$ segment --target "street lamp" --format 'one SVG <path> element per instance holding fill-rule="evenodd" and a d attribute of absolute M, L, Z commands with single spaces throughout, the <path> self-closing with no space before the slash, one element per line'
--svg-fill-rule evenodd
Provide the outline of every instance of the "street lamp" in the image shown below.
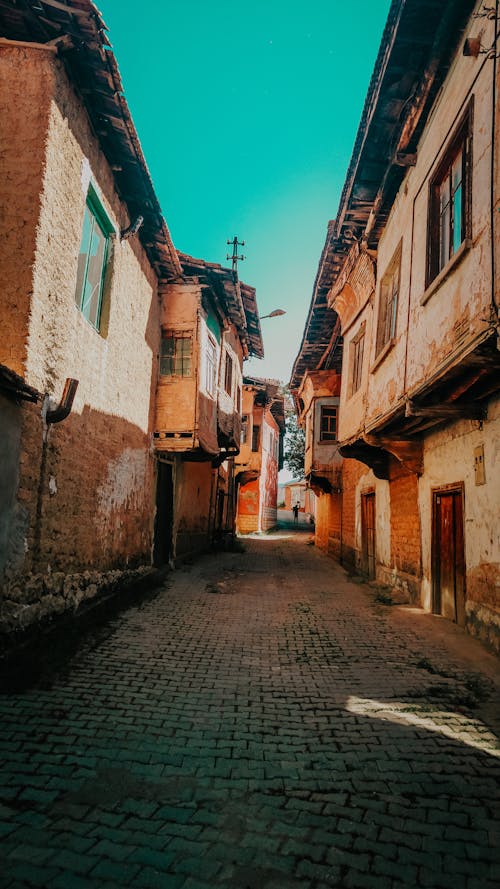
<path fill-rule="evenodd" d="M 262 316 L 260 316 L 260 320 L 262 320 L 266 318 L 270 318 L 280 316 L 286 314 L 286 311 L 281 309 L 275 309 L 270 313 L 266 315 Z"/>

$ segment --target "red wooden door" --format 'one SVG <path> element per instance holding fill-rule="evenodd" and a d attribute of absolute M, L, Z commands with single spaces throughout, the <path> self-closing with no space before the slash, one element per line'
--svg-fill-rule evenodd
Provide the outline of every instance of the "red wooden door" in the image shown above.
<path fill-rule="evenodd" d="M 375 551 L 375 492 L 370 492 L 362 495 L 361 500 L 362 516 L 362 549 L 363 571 L 368 579 L 374 579 L 376 574 Z"/>
<path fill-rule="evenodd" d="M 465 571 L 463 521 L 463 497 L 461 488 L 434 492 L 433 515 L 433 602 L 435 611 L 463 626 L 465 622 Z"/>

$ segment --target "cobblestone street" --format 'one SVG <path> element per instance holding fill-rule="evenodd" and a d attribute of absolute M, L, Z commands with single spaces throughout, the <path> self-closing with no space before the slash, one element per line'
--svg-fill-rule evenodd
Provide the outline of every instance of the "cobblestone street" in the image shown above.
<path fill-rule="evenodd" d="M 382 604 L 371 587 L 349 580 L 344 570 L 310 546 L 308 533 L 276 534 L 245 541 L 245 552 L 208 556 L 175 572 L 160 591 L 89 634 L 66 666 L 39 678 L 35 686 L 0 697 L 2 770 L 0 791 L 1 887 L 39 886 L 69 889 L 124 886 L 178 889 L 277 889 L 343 887 L 439 887 L 493 889 L 500 879 L 494 868 L 499 836 L 494 812 L 499 776 L 496 660 L 454 624 L 411 608 Z"/>

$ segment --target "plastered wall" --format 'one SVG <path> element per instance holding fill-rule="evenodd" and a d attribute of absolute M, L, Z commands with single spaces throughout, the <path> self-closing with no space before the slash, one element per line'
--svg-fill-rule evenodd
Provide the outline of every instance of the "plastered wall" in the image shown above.
<path fill-rule="evenodd" d="M 464 533 L 466 576 L 466 612 L 470 623 L 474 624 L 474 616 L 479 614 L 481 625 L 491 624 L 492 639 L 497 636 L 500 628 L 500 540 L 498 532 L 498 508 L 500 493 L 500 399 L 490 403 L 488 418 L 482 425 L 475 421 L 462 421 L 428 437 L 424 447 L 424 474 L 419 483 L 419 502 L 422 530 L 422 564 L 423 568 L 422 601 L 425 608 L 430 609 L 432 604 L 431 558 L 432 538 L 432 491 L 445 485 L 464 482 Z M 474 469 L 474 448 L 479 445 L 484 447 L 485 484 L 476 485 Z"/>

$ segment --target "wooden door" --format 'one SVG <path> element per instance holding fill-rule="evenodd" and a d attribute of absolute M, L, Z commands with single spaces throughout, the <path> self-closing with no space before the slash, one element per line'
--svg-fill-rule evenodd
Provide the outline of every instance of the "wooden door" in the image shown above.
<path fill-rule="evenodd" d="M 362 570 L 368 579 L 374 579 L 376 575 L 375 550 L 375 492 L 369 492 L 361 495 L 362 543 Z"/>
<path fill-rule="evenodd" d="M 157 470 L 156 511 L 154 533 L 154 564 L 158 567 L 168 565 L 172 555 L 173 509 L 173 476 L 172 465 L 158 460 Z"/>
<path fill-rule="evenodd" d="M 433 610 L 463 626 L 465 625 L 465 572 L 463 518 L 463 492 L 461 486 L 433 492 Z"/>

